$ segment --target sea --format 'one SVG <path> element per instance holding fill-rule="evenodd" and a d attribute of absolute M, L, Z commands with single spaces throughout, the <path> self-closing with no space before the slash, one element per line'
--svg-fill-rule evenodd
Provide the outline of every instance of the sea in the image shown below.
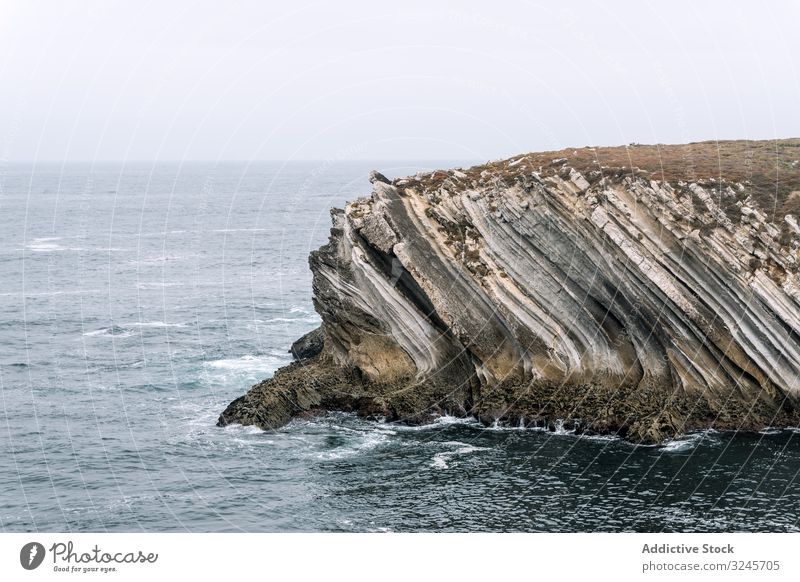
<path fill-rule="evenodd" d="M 656 446 L 637 446 L 622 440 L 573 434 L 561 428 L 552 431 L 483 426 L 474 420 L 443 417 L 424 427 L 375 422 L 336 412 L 271 431 L 236 425 L 218 429 L 215 420 L 228 403 L 290 361 L 289 344 L 321 323 L 313 308 L 308 254 L 328 239 L 331 209 L 370 192 L 368 171 L 375 168 L 393 178 L 437 167 L 470 165 L 469 160 L 381 162 L 332 160 L 315 162 L 0 163 L 0 530 L 15 532 L 300 532 L 661 532 L 800 531 L 800 431 L 700 432 Z"/>

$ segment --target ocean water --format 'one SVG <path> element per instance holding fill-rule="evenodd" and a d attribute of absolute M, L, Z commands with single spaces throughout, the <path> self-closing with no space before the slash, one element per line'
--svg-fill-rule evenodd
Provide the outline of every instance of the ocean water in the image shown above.
<path fill-rule="evenodd" d="M 429 426 L 413 427 L 368 422 L 339 412 L 270 432 L 236 426 L 216 428 L 216 418 L 227 403 L 289 361 L 290 342 L 319 324 L 312 307 L 307 254 L 328 238 L 329 208 L 369 192 L 367 173 L 374 165 L 392 177 L 455 162 L 385 162 L 0 165 L 0 531 L 800 531 L 800 432 L 788 430 L 759 433 L 697 433 L 659 447 L 635 446 L 619 440 L 531 430 L 486 428 L 469 419 L 443 418 Z"/>

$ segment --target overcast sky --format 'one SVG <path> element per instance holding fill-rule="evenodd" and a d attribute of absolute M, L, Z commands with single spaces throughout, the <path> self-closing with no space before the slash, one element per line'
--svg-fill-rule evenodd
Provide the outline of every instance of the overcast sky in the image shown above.
<path fill-rule="evenodd" d="M 521 152 L 572 146 L 800 136 L 799 2 L 705 2 L 689 1 L 583 2 L 474 1 L 470 2 L 402 1 L 383 2 L 155 1 L 58 1 L 0 0 L 0 162 L 31 160 L 171 160 L 503 158 Z"/>

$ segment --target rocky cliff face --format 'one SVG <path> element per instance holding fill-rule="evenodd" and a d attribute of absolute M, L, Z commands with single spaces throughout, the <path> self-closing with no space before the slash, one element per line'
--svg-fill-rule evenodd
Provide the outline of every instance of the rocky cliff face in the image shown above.
<path fill-rule="evenodd" d="M 237 422 L 275 429 L 297 415 L 337 408 L 392 420 L 423 422 L 438 414 L 475 415 L 486 423 L 507 423 L 517 426 L 547 426 L 561 420 L 583 431 L 614 432 L 636 441 L 653 442 L 694 428 L 747 429 L 798 424 L 800 405 L 800 228 L 793 214 L 800 208 L 800 139 L 775 142 L 734 142 L 616 148 L 588 148 L 522 156 L 465 170 L 440 171 L 392 181 L 373 173 L 373 193 L 333 212 L 330 241 L 309 257 L 314 277 L 314 304 L 324 323 L 304 356 L 229 405 L 218 424 Z"/>

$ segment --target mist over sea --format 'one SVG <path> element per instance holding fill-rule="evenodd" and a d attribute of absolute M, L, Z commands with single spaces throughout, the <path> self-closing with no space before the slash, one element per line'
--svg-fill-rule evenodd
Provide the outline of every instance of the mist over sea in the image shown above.
<path fill-rule="evenodd" d="M 770 430 L 759 433 L 696 433 L 658 447 L 635 446 L 620 440 L 505 427 L 487 428 L 470 419 L 443 418 L 423 428 L 367 422 L 339 412 L 270 432 L 238 426 L 216 428 L 217 415 L 233 399 L 289 361 L 290 342 L 320 324 L 312 305 L 307 254 L 327 240 L 330 208 L 370 192 L 367 175 L 373 167 L 392 177 L 466 161 L 133 164 L 0 164 L 0 531 L 800 531 L 800 430 Z"/>

